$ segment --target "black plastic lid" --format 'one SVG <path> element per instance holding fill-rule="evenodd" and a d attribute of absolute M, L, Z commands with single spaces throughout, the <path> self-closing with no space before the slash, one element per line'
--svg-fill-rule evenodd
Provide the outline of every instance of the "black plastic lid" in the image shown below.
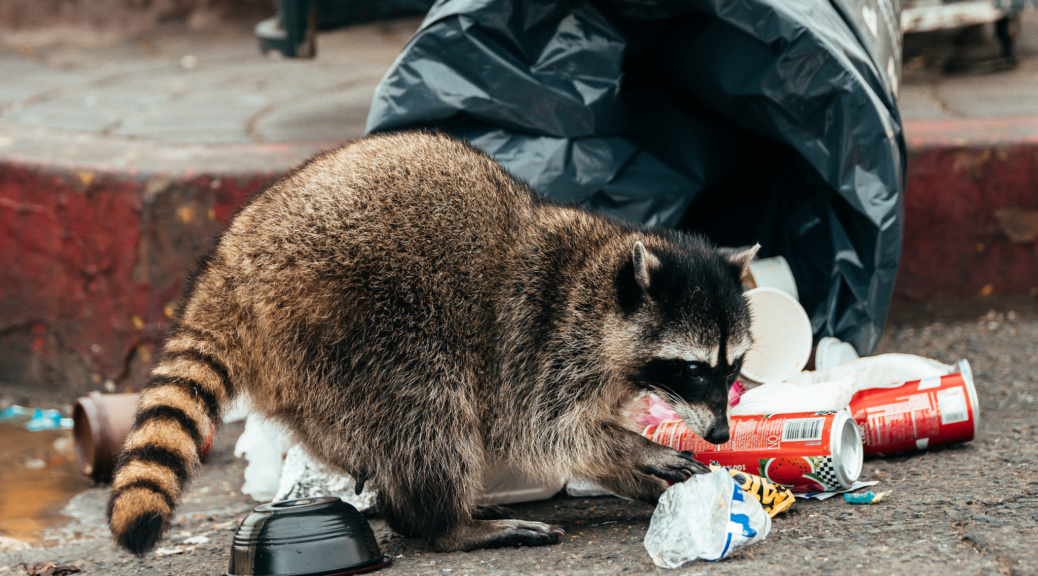
<path fill-rule="evenodd" d="M 357 573 L 377 569 L 388 563 L 390 559 L 382 555 L 368 522 L 352 505 L 332 496 L 276 502 L 260 505 L 241 523 L 233 538 L 228 574 L 234 576 L 329 576 Z"/>

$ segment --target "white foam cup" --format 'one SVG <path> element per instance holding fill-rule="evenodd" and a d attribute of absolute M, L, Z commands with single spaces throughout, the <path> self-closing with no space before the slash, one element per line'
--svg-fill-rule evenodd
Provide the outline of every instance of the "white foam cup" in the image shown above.
<path fill-rule="evenodd" d="M 759 288 L 765 287 L 778 289 L 790 295 L 795 299 L 799 300 L 795 279 L 788 263 L 782 255 L 752 261 L 749 266 L 754 285 Z"/>
<path fill-rule="evenodd" d="M 789 294 L 777 288 L 753 288 L 745 293 L 751 313 L 751 331 L 755 340 L 754 345 L 747 354 L 741 372 L 742 377 L 752 382 L 761 383 L 784 381 L 802 371 L 810 357 L 813 335 L 810 320 L 802 306 Z"/>

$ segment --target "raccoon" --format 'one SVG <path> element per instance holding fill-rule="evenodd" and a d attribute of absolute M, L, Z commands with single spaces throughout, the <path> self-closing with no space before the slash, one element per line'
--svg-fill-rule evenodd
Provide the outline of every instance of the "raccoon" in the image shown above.
<path fill-rule="evenodd" d="M 557 543 L 563 531 L 555 525 L 509 519 L 502 508 L 480 506 L 488 466 L 503 462 L 534 478 L 583 477 L 630 498 L 654 505 L 668 484 L 707 470 L 690 455 L 650 442 L 638 434 L 628 410 L 646 390 L 666 398 L 694 432 L 717 444 L 728 440 L 727 393 L 752 342 L 749 313 L 738 282 L 757 249 L 721 252 L 701 238 L 666 229 L 638 226 L 546 201 L 485 154 L 460 141 L 430 132 L 370 136 L 316 157 L 254 196 L 236 215 L 187 282 L 180 312 L 151 374 L 113 478 L 107 518 L 117 543 L 138 556 L 152 549 L 163 535 L 225 404 L 239 396 L 292 433 L 316 459 L 377 489 L 382 513 L 395 532 L 424 539 L 436 551 Z"/>

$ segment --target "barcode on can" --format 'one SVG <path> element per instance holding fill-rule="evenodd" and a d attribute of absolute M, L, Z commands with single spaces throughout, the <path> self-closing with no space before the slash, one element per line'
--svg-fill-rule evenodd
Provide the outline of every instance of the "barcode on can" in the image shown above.
<path fill-rule="evenodd" d="M 787 420 L 783 425 L 782 434 L 782 442 L 791 441 L 795 442 L 804 441 L 821 440 L 825 417 L 819 417 L 817 418 L 804 418 Z"/>
<path fill-rule="evenodd" d="M 957 387 L 937 392 L 937 400 L 941 418 L 941 424 L 944 425 L 967 421 L 969 418 L 965 396 L 962 387 Z"/>

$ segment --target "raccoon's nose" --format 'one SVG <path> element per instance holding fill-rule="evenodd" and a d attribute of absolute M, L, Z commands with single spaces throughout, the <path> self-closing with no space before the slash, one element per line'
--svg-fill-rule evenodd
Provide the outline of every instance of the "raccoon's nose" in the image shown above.
<path fill-rule="evenodd" d="M 718 445 L 726 443 L 729 439 L 729 430 L 726 422 L 723 424 L 716 424 L 709 429 L 705 435 L 705 439 L 710 442 Z"/>

